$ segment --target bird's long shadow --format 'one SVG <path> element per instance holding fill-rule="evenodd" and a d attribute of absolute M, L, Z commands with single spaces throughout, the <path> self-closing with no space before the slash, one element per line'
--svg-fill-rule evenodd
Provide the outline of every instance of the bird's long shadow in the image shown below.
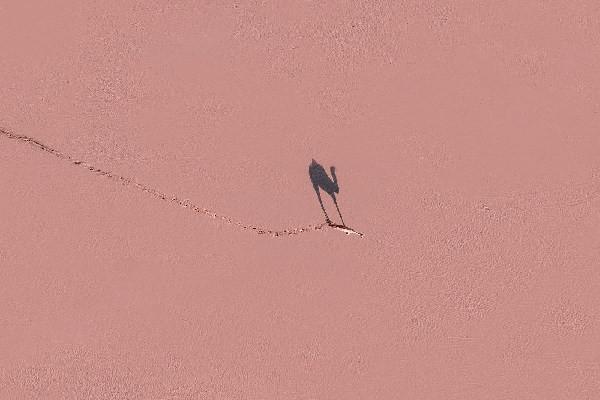
<path fill-rule="evenodd" d="M 336 194 L 339 194 L 339 186 L 334 166 L 330 166 L 331 179 L 323 166 L 313 159 L 309 167 L 309 175 L 320 205 L 325 217 L 327 224 L 334 227 L 340 227 L 347 228 L 339 208 L 337 201 Z M 333 223 L 326 212 L 321 195 L 321 190 L 331 196 L 335 205 L 341 221 L 341 225 Z"/>

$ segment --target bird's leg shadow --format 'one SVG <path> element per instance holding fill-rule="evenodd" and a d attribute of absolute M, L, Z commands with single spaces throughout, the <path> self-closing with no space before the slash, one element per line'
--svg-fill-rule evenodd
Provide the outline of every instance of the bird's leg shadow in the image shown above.
<path fill-rule="evenodd" d="M 316 193 L 321 207 L 326 219 L 326 223 L 329 224 L 331 224 L 332 223 L 328 216 L 328 215 L 324 207 L 324 205 L 320 194 L 320 190 L 318 186 L 319 185 L 314 184 L 314 189 Z"/>
<path fill-rule="evenodd" d="M 343 226 L 346 226 L 343 220 L 343 218 L 340 211 L 335 194 L 332 194 L 332 197 L 337 210 L 341 220 Z"/>

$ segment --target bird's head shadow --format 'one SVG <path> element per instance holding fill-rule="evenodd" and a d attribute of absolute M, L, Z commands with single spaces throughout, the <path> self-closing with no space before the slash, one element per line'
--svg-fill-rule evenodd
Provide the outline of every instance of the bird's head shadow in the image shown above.
<path fill-rule="evenodd" d="M 332 178 L 335 193 L 339 193 L 339 189 L 338 180 L 336 174 L 336 170 L 335 166 L 331 166 L 330 169 L 330 171 Z"/>

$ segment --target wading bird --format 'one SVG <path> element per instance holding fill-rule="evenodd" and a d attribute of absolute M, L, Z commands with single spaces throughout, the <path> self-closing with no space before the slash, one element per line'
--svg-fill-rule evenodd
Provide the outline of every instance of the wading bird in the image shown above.
<path fill-rule="evenodd" d="M 313 159 L 309 167 L 309 175 L 321 207 L 325 215 L 326 221 L 329 225 L 333 225 L 325 209 L 320 193 L 320 189 L 321 189 L 331 196 L 333 200 L 341 220 L 343 226 L 345 226 L 343 219 L 336 200 L 336 194 L 339 193 L 339 186 L 338 184 L 334 166 L 329 167 L 333 180 L 329 177 L 323 166 L 318 163 Z"/>

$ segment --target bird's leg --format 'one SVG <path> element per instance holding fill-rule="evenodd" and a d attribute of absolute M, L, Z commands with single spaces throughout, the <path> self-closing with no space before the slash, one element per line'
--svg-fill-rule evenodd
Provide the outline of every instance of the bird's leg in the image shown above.
<path fill-rule="evenodd" d="M 327 224 L 331 224 L 331 220 L 330 220 L 324 207 L 324 206 L 320 193 L 319 187 L 316 185 L 314 185 L 315 191 L 317 195 L 320 205 L 324 213 L 326 220 Z"/>
<path fill-rule="evenodd" d="M 333 200 L 339 215 L 343 226 L 346 226 L 344 222 L 337 202 L 336 197 L 335 195 L 332 195 Z"/>

